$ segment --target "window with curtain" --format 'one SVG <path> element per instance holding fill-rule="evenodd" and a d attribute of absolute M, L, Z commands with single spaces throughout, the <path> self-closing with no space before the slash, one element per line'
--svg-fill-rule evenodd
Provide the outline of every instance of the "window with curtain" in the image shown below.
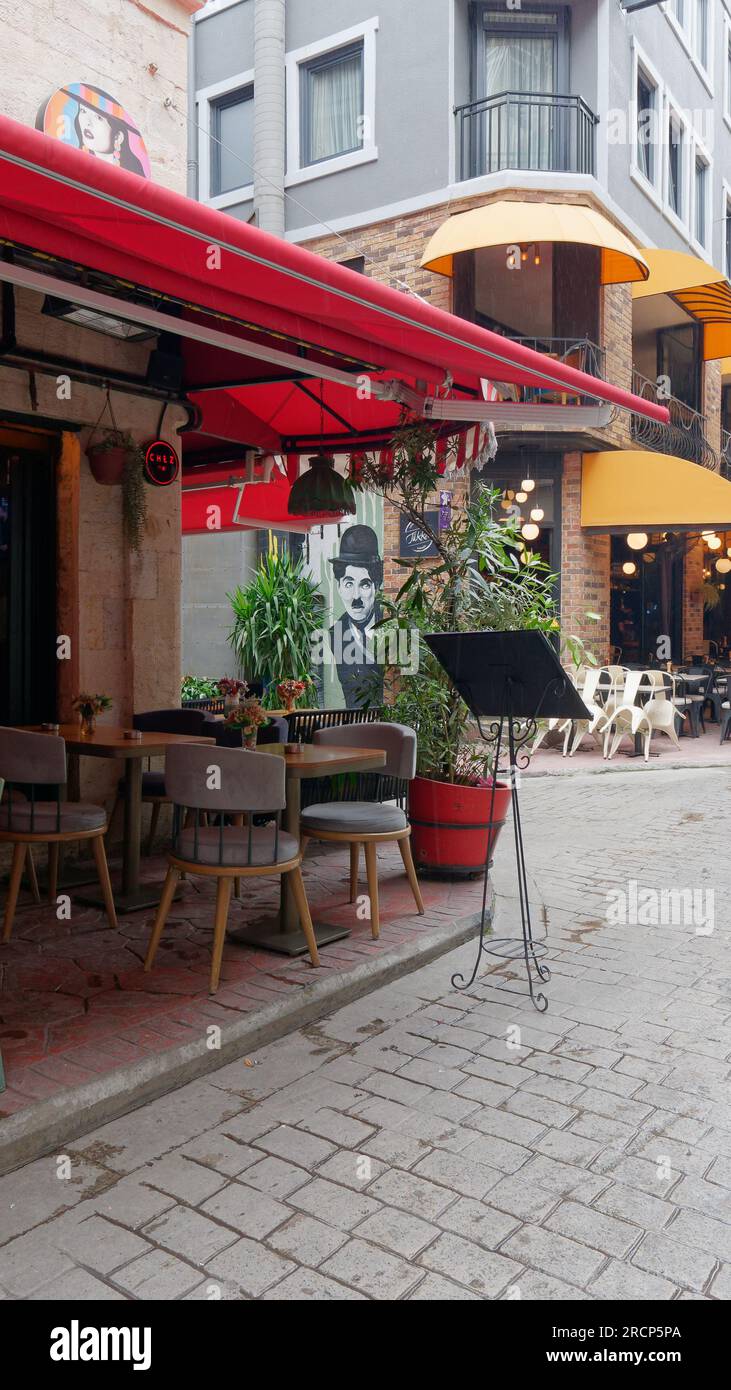
<path fill-rule="evenodd" d="M 637 80 L 637 161 L 640 171 L 650 183 L 654 183 L 656 170 L 655 165 L 656 152 L 655 147 L 655 118 L 657 95 L 657 89 L 642 70 L 638 67 Z"/>
<path fill-rule="evenodd" d="M 684 142 L 682 126 L 671 113 L 668 124 L 668 203 L 673 212 L 681 219 L 684 213 L 683 202 L 683 162 Z"/>
<path fill-rule="evenodd" d="M 360 149 L 363 145 L 363 46 L 361 42 L 301 65 L 301 164 L 309 165 Z"/>
<path fill-rule="evenodd" d="M 491 99 L 485 115 L 486 128 L 485 139 L 487 172 L 503 168 L 550 169 L 556 166 L 557 142 L 561 140 L 560 120 L 562 114 L 549 98 L 559 92 L 559 41 L 564 25 L 563 10 L 500 9 L 491 7 L 483 11 L 484 39 L 484 67 L 482 87 L 486 98 Z"/>
<path fill-rule="evenodd" d="M 695 165 L 694 234 L 697 242 L 705 247 L 708 233 L 707 219 L 708 165 L 700 156 L 696 156 Z"/>
<path fill-rule="evenodd" d="M 253 180 L 253 149 L 254 89 L 251 85 L 230 93 L 211 102 L 210 115 L 210 196 L 214 197 L 251 184 Z"/>

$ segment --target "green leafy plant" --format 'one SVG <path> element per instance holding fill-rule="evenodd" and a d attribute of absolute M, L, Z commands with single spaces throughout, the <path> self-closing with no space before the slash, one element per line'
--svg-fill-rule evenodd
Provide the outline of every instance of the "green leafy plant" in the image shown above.
<path fill-rule="evenodd" d="M 139 552 L 147 516 L 147 495 L 144 477 L 144 455 L 129 434 L 121 436 L 120 441 L 124 441 L 125 453 L 125 463 L 122 481 L 123 527 L 128 546 L 132 551 Z"/>
<path fill-rule="evenodd" d="M 266 554 L 252 580 L 227 596 L 233 609 L 234 623 L 228 638 L 240 670 L 247 679 L 258 679 L 269 683 L 264 703 L 277 702 L 276 685 L 284 679 L 309 681 L 313 636 L 322 627 L 324 599 L 306 570 L 302 557 L 293 558 L 288 551 Z"/>
<path fill-rule="evenodd" d="M 181 701 L 198 700 L 216 698 L 220 695 L 218 681 L 212 678 L 203 678 L 187 674 L 182 677 L 181 688 Z"/>
<path fill-rule="evenodd" d="M 485 748 L 475 743 L 476 734 L 469 711 L 423 639 L 425 632 L 532 629 L 552 632 L 558 629 L 554 576 L 542 560 L 526 548 L 514 517 L 499 513 L 500 490 L 481 485 L 463 508 L 453 510 L 450 526 L 441 530 L 430 525 L 425 515 L 444 471 L 444 459 L 438 457 L 434 432 L 424 424 L 405 424 L 393 439 L 393 464 L 390 476 L 384 478 L 380 465 L 366 457 L 361 464 L 361 484 L 375 489 L 429 536 L 437 552 L 434 557 L 398 561 L 408 572 L 395 600 L 383 599 L 385 617 L 382 624 L 415 631 L 419 642 L 419 670 L 413 676 L 391 668 L 387 677 L 391 695 L 389 716 L 415 728 L 418 736 L 417 775 L 445 782 L 474 784 L 485 772 Z"/>

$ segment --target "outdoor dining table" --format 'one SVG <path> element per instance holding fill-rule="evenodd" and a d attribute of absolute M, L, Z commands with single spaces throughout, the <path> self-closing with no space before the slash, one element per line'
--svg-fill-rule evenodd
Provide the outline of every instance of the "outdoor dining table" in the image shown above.
<path fill-rule="evenodd" d="M 80 756 L 123 759 L 125 768 L 124 785 L 124 830 L 121 887 L 114 892 L 116 912 L 120 914 L 158 906 L 162 885 L 158 883 L 140 883 L 140 871 L 143 759 L 154 756 L 162 756 L 170 746 L 185 744 L 215 744 L 215 739 L 198 736 L 145 732 L 134 738 L 125 738 L 125 729 L 101 724 L 91 734 L 82 734 L 79 723 L 67 723 L 47 730 L 40 726 L 23 726 L 27 731 L 56 733 L 64 739 L 69 759 L 67 794 L 69 800 L 78 801 L 80 797 L 78 760 Z M 101 898 L 92 893 L 75 894 L 79 901 L 96 906 L 104 906 Z"/>
<path fill-rule="evenodd" d="M 304 744 L 296 752 L 276 751 L 284 749 L 284 745 L 265 745 L 263 750 L 271 756 L 282 756 L 285 763 L 286 803 L 283 828 L 299 842 L 300 834 L 301 782 L 306 779 L 374 771 L 386 764 L 386 750 L 331 745 L 323 746 Z M 244 928 L 229 930 L 228 935 L 232 940 L 290 956 L 304 954 L 308 948 L 300 926 L 296 905 L 289 883 L 289 875 L 281 875 L 280 908 L 277 916 Z M 313 921 L 315 934 L 319 947 L 349 936 L 348 928 Z"/>

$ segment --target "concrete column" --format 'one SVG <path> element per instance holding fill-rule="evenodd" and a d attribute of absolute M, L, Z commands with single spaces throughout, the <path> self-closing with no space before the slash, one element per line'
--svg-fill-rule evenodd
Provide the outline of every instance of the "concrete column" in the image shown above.
<path fill-rule="evenodd" d="M 285 22 L 286 0 L 255 0 L 254 58 L 255 78 L 254 103 L 254 204 L 258 225 L 263 229 L 279 236 L 285 235 L 284 189 L 286 135 L 285 120 Z"/>

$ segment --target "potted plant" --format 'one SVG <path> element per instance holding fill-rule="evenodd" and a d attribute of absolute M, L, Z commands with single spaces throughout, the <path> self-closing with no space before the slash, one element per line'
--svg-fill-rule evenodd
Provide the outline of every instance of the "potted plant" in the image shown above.
<path fill-rule="evenodd" d="M 224 677 L 219 680 L 217 684 L 219 694 L 224 697 L 224 712 L 231 711 L 239 705 L 242 697 L 248 692 L 248 686 L 246 682 L 235 678 Z"/>
<path fill-rule="evenodd" d="M 419 644 L 418 671 L 410 675 L 393 668 L 388 674 L 392 700 L 388 715 L 417 730 L 417 774 L 410 787 L 409 804 L 414 858 L 421 867 L 457 875 L 483 872 L 489 844 L 491 853 L 511 802 L 511 785 L 499 779 L 493 796 L 491 747 L 482 743 L 466 705 L 422 638 L 425 632 L 534 629 L 550 632 L 558 629 L 553 576 L 542 561 L 525 547 L 516 518 L 500 510 L 501 491 L 481 484 L 462 508 L 452 508 L 450 525 L 443 529 L 431 526 L 426 515 L 444 472 L 444 457 L 437 458 L 436 438 L 430 427 L 420 423 L 403 425 L 394 436 L 389 478 L 370 458 L 361 467 L 362 485 L 378 491 L 431 538 L 436 555 L 398 562 L 408 571 L 395 600 L 384 599 L 385 624 L 407 629 Z"/>
<path fill-rule="evenodd" d="M 93 734 L 96 727 L 96 719 L 97 715 L 112 707 L 113 702 L 111 697 L 101 694 L 80 693 L 73 702 L 74 708 L 78 711 L 81 725 L 81 734 L 85 736 Z"/>
<path fill-rule="evenodd" d="M 239 668 L 250 678 L 264 681 L 267 687 L 264 698 L 265 704 L 273 706 L 277 701 L 276 685 L 289 672 L 289 679 L 308 682 L 312 658 L 313 638 L 322 627 L 324 600 L 315 583 L 305 569 L 303 557 L 293 558 L 287 550 L 280 553 L 271 552 L 264 557 L 256 574 L 248 584 L 227 595 L 233 609 L 234 623 L 228 638 Z"/>
<path fill-rule="evenodd" d="M 115 427 L 104 431 L 100 439 L 87 445 L 87 454 L 92 474 L 97 482 L 103 485 L 123 485 L 123 524 L 125 537 L 130 550 L 139 551 L 147 513 L 147 502 L 144 478 L 144 455 L 130 434 Z"/>
<path fill-rule="evenodd" d="M 226 722 L 230 727 L 241 728 L 243 747 L 252 751 L 256 748 L 258 729 L 269 723 L 269 718 L 260 701 L 257 697 L 249 697 L 232 708 L 226 717 Z"/>
<path fill-rule="evenodd" d="M 277 684 L 276 691 L 283 707 L 287 713 L 292 713 L 298 701 L 303 695 L 311 682 L 307 680 L 285 679 Z"/>

